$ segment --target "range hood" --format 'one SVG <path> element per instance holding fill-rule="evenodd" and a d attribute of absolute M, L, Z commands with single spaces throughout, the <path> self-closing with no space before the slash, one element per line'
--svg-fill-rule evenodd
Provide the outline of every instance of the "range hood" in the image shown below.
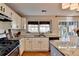
<path fill-rule="evenodd" d="M 1 13 L 0 14 L 0 21 L 5 22 L 12 22 L 11 18 Z"/>

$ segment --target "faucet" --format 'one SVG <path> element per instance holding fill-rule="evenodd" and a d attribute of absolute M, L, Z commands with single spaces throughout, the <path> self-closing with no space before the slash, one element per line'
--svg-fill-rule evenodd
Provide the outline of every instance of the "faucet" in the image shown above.
<path fill-rule="evenodd" d="M 39 36 L 47 37 L 43 34 L 45 33 L 40 33 Z"/>

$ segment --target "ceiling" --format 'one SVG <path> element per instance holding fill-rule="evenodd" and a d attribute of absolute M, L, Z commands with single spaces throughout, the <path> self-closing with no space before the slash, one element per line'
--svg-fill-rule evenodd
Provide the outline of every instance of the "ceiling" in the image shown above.
<path fill-rule="evenodd" d="M 36 15 L 47 15 L 51 16 L 49 15 L 58 16 L 56 15 L 61 16 L 79 16 L 79 12 L 77 11 L 63 10 L 61 8 L 61 4 L 59 3 L 6 3 L 6 4 L 18 13 L 22 16 L 33 15 L 33 16 Z M 45 10 L 48 11 L 44 13 L 44 11 L 42 14 L 41 10 Z"/>

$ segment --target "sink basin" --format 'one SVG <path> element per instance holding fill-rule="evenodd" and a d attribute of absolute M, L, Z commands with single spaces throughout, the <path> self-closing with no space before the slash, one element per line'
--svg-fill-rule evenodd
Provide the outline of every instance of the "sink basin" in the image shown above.
<path fill-rule="evenodd" d="M 34 37 L 41 37 L 38 35 L 34 35 Z"/>
<path fill-rule="evenodd" d="M 34 35 L 34 37 L 47 37 L 44 35 Z"/>

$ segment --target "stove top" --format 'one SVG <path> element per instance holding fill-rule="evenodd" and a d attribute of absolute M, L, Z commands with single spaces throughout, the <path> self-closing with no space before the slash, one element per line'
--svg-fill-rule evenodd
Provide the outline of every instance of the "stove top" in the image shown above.
<path fill-rule="evenodd" d="M 6 55 L 18 45 L 19 45 L 19 40 L 1 40 L 0 43 L 0 56 L 5 56 Z"/>

